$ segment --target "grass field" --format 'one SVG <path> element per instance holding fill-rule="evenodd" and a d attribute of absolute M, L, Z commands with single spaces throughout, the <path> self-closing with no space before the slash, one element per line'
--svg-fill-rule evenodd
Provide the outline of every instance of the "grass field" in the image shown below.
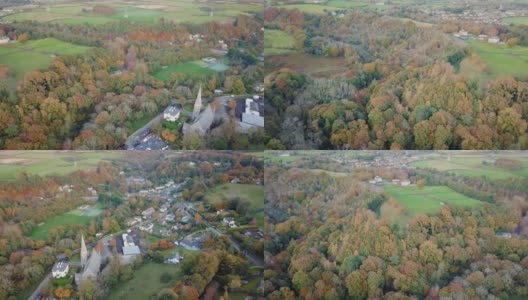
<path fill-rule="evenodd" d="M 502 22 L 506 24 L 523 25 L 528 25 L 528 17 L 508 17 L 510 18 L 505 18 L 501 19 Z"/>
<path fill-rule="evenodd" d="M 522 170 L 512 171 L 496 167 L 492 165 L 484 165 L 483 161 L 487 160 L 489 161 L 494 159 L 490 157 L 476 155 L 474 156 L 461 156 L 451 157 L 450 162 L 445 158 L 438 158 L 414 162 L 410 165 L 420 168 L 432 168 L 440 171 L 444 171 L 464 176 L 477 177 L 483 176 L 495 180 L 504 179 L 510 177 L 528 177 L 528 158 L 524 157 L 507 157 L 509 158 L 522 160 L 524 167 Z"/>
<path fill-rule="evenodd" d="M 235 184 L 227 183 L 225 184 L 219 185 L 208 191 L 205 196 L 208 202 L 213 204 L 222 201 L 237 197 L 250 202 L 250 210 L 254 215 L 260 227 L 264 226 L 264 185 L 248 184 Z"/>
<path fill-rule="evenodd" d="M 513 76 L 522 79 L 528 79 L 528 47 L 518 47 L 510 48 L 505 45 L 494 45 L 476 40 L 470 40 L 468 43 L 474 51 L 486 61 L 490 74 L 494 76 Z"/>
<path fill-rule="evenodd" d="M 307 1 L 304 3 L 289 4 L 279 5 L 277 7 L 289 9 L 298 9 L 306 13 L 316 14 L 320 14 L 333 11 L 345 9 L 365 9 L 383 11 L 389 7 L 389 5 L 377 5 L 369 1 L 359 0 L 330 0 L 325 3 L 318 4 L 310 3 Z"/>
<path fill-rule="evenodd" d="M 168 80 L 172 74 L 177 74 L 179 73 L 197 75 L 206 75 L 214 73 L 215 71 L 209 68 L 201 61 L 192 61 L 190 62 L 181 63 L 170 65 L 164 69 L 162 68 L 155 71 L 152 74 L 156 79 L 164 81 Z"/>
<path fill-rule="evenodd" d="M 295 52 L 294 45 L 295 41 L 293 36 L 285 31 L 279 30 L 272 30 L 266 29 L 264 36 L 264 55 L 274 55 Z"/>
<path fill-rule="evenodd" d="M 4 65 L 10 68 L 15 75 L 13 81 L 16 84 L 27 72 L 35 70 L 46 69 L 48 68 L 53 60 L 53 55 L 67 55 L 82 54 L 91 48 L 61 41 L 54 38 L 44 38 L 46 39 L 35 40 L 31 40 L 23 44 L 19 43 L 13 43 L 0 46 L 0 65 Z"/>
<path fill-rule="evenodd" d="M 42 225 L 38 227 L 31 233 L 30 237 L 35 240 L 46 240 L 50 229 L 52 229 L 61 226 L 65 226 L 77 224 L 86 224 L 94 217 L 92 216 L 79 215 L 72 212 L 68 212 L 56 216 L 48 220 Z"/>
<path fill-rule="evenodd" d="M 152 299 L 151 297 L 155 295 L 164 288 L 169 287 L 175 282 L 163 283 L 159 280 L 162 273 L 167 272 L 173 275 L 176 280 L 179 267 L 176 265 L 167 264 L 147 263 L 139 269 L 134 271 L 134 275 L 132 279 L 113 288 L 110 294 L 106 299 L 111 300 L 125 299 L 130 300 L 135 300 Z"/>
<path fill-rule="evenodd" d="M 388 184 L 383 186 L 384 190 L 393 196 L 393 198 L 402 204 L 406 212 L 412 216 L 419 214 L 433 214 L 439 211 L 443 207 L 442 202 L 449 205 L 472 206 L 481 204 L 481 202 L 458 193 L 448 187 L 442 186 L 426 186 L 421 189 L 413 186 L 407 187 L 402 187 Z"/>
<path fill-rule="evenodd" d="M 344 58 L 334 58 L 310 55 L 302 53 L 296 53 L 294 54 L 275 55 L 266 57 L 265 66 L 267 73 L 275 71 L 282 68 L 288 68 L 296 72 L 304 74 L 314 78 L 338 78 L 344 76 L 348 70 L 346 66 Z"/>
<path fill-rule="evenodd" d="M 233 18 L 238 15 L 255 13 L 263 11 L 263 6 L 255 4 L 244 4 L 232 2 L 214 2 L 202 3 L 187 1 L 179 1 L 170 0 L 166 1 L 161 1 L 147 5 L 137 5 L 130 2 L 126 3 L 117 1 L 105 1 L 105 5 L 110 5 L 116 9 L 116 14 L 107 16 L 94 14 L 90 12 L 83 12 L 82 8 L 90 8 L 95 4 L 87 3 L 72 3 L 51 5 L 49 12 L 45 6 L 33 9 L 30 11 L 9 15 L 2 19 L 11 21 L 38 20 L 42 22 L 51 22 L 63 24 L 83 24 L 98 25 L 121 20 L 127 20 L 135 22 L 149 23 L 153 23 L 162 18 L 176 22 L 188 22 L 198 24 L 214 21 L 225 21 Z M 211 17 L 211 11 L 214 13 Z"/>
<path fill-rule="evenodd" d="M 79 170 L 83 170 L 95 167 L 101 161 L 119 158 L 122 154 L 118 152 L 104 151 L 100 152 L 82 151 L 71 152 L 67 151 L 60 152 L 54 151 L 3 151 L 0 155 L 0 180 L 11 180 L 16 178 L 19 173 L 24 172 L 34 175 L 45 176 L 52 175 L 63 176 Z"/>

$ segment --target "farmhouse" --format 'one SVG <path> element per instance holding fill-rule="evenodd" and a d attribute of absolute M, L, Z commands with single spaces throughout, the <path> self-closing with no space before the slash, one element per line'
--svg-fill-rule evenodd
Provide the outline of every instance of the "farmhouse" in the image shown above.
<path fill-rule="evenodd" d="M 180 111 L 177 107 L 173 106 L 170 106 L 166 108 L 163 114 L 163 119 L 170 122 L 174 122 L 177 121 L 180 115 Z"/>
<path fill-rule="evenodd" d="M 52 269 L 52 274 L 53 278 L 62 278 L 66 277 L 69 271 L 69 264 L 66 262 L 62 262 L 62 261 L 55 264 Z"/>

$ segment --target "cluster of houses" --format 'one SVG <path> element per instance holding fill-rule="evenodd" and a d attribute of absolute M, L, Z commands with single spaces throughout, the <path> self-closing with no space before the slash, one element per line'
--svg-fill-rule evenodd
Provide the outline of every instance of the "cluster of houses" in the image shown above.
<path fill-rule="evenodd" d="M 386 183 L 392 183 L 393 185 L 402 186 L 407 186 L 411 185 L 411 184 L 410 180 L 406 179 L 405 180 L 395 179 L 390 180 L 392 181 L 385 180 L 381 177 L 379 176 L 375 176 L 374 178 L 368 181 L 371 184 L 376 185 L 380 185 Z"/>
<path fill-rule="evenodd" d="M 423 10 L 424 13 L 431 15 L 437 20 L 470 21 L 483 24 L 495 24 L 504 25 L 502 19 L 510 17 L 515 17 L 528 16 L 528 10 L 524 9 L 507 9 L 502 6 L 494 8 L 488 8 L 477 5 L 472 6 L 466 6 L 461 13 L 450 10 L 436 9 L 429 10 L 427 9 Z"/>
<path fill-rule="evenodd" d="M 476 39 L 487 42 L 491 44 L 504 44 L 504 42 L 501 42 L 500 38 L 497 36 L 489 37 L 488 35 L 482 34 L 478 35 L 474 35 L 469 33 L 463 29 L 462 28 L 459 32 L 453 33 L 453 36 L 460 39 L 465 40 L 472 39 Z"/>
<path fill-rule="evenodd" d="M 405 169 L 409 168 L 409 164 L 420 159 L 418 156 L 396 155 L 378 156 L 371 160 L 368 160 L 344 155 L 336 156 L 338 155 L 329 157 L 331 161 L 341 164 L 345 164 L 353 168 L 392 168 Z"/>

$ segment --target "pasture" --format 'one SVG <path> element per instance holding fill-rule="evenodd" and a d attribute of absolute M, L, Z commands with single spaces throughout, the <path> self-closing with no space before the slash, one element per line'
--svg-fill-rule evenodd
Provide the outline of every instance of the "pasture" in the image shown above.
<path fill-rule="evenodd" d="M 466 43 L 486 62 L 488 68 L 488 72 L 495 77 L 498 76 L 513 76 L 522 79 L 528 78 L 528 47 L 522 47 L 518 46 L 511 48 L 506 45 L 495 45 L 476 40 L 471 40 Z"/>
<path fill-rule="evenodd" d="M 506 24 L 523 25 L 528 25 L 528 17 L 507 17 L 509 18 L 505 18 L 501 19 L 502 22 Z"/>
<path fill-rule="evenodd" d="M 32 231 L 30 237 L 35 240 L 46 240 L 48 236 L 49 231 L 54 228 L 61 227 L 59 226 L 65 227 L 69 225 L 83 224 L 87 224 L 94 216 L 80 215 L 72 211 L 71 211 L 56 216 L 48 220 L 43 224 Z"/>
<path fill-rule="evenodd" d="M 256 219 L 259 226 L 264 227 L 264 185 L 248 184 L 235 184 L 227 183 L 225 184 L 219 185 L 208 191 L 205 195 L 207 201 L 212 204 L 225 201 L 237 197 L 250 203 L 249 209 Z"/>
<path fill-rule="evenodd" d="M 121 157 L 121 153 L 110 151 L 92 152 L 94 151 L 78 151 L 74 152 L 66 151 L 3 151 L 0 154 L 0 180 L 14 180 L 20 173 L 25 172 L 32 175 L 47 176 L 53 175 L 58 176 L 64 176 L 76 171 L 94 168 L 102 161 L 107 161 Z"/>
<path fill-rule="evenodd" d="M 315 56 L 302 53 L 294 53 L 296 54 L 275 55 L 266 57 L 265 66 L 267 74 L 268 73 L 284 68 L 288 68 L 298 73 L 305 74 L 313 78 L 339 78 L 345 76 L 347 70 L 344 57 L 335 58 L 319 56 Z"/>
<path fill-rule="evenodd" d="M 387 184 L 382 186 L 382 188 L 401 204 L 402 204 L 407 214 L 411 216 L 418 214 L 433 214 L 439 211 L 444 205 L 473 206 L 483 203 L 479 201 L 463 195 L 445 186 L 426 186 L 421 189 L 414 186 L 403 187 Z"/>
<path fill-rule="evenodd" d="M 391 5 L 377 4 L 369 1 L 359 0 L 330 0 L 328 1 L 319 1 L 322 3 L 316 3 L 305 1 L 305 3 L 301 3 L 289 4 L 285 3 L 282 5 L 278 5 L 275 7 L 290 9 L 298 9 L 306 13 L 315 14 L 321 14 L 334 11 L 346 9 L 365 9 L 372 10 L 383 11 Z"/>
<path fill-rule="evenodd" d="M 15 84 L 24 77 L 25 73 L 35 70 L 40 70 L 47 69 L 53 60 L 55 55 L 69 55 L 82 54 L 91 48 L 64 42 L 54 38 L 44 38 L 46 39 L 30 40 L 25 43 L 12 43 L 0 46 L 0 65 L 6 65 L 14 74 L 14 78 Z"/>
<path fill-rule="evenodd" d="M 285 31 L 279 30 L 274 30 L 266 29 L 264 35 L 264 55 L 273 55 L 290 53 L 295 51 L 294 46 L 295 41 L 293 36 Z"/>
<path fill-rule="evenodd" d="M 474 154 L 475 155 L 453 155 L 449 161 L 445 158 L 433 158 L 421 161 L 416 161 L 410 164 L 411 166 L 419 168 L 432 168 L 441 171 L 452 173 L 463 176 L 476 177 L 486 177 L 493 180 L 498 180 L 513 177 L 528 177 L 528 157 L 519 157 L 511 155 L 502 154 L 500 157 L 515 159 L 523 161 L 524 168 L 520 170 L 516 170 L 512 171 L 497 167 L 489 163 L 485 165 L 484 161 L 492 161 L 497 158 L 500 158 L 498 156 L 494 157 Z"/>
<path fill-rule="evenodd" d="M 89 10 L 96 4 L 80 2 L 64 3 L 52 5 L 48 9 L 47 4 L 24 12 L 12 14 L 4 17 L 3 20 L 14 21 L 39 20 L 42 22 L 50 22 L 62 24 L 81 24 L 98 25 L 121 20 L 128 20 L 132 22 L 138 22 L 152 24 L 161 18 L 180 23 L 191 23 L 200 24 L 212 21 L 224 21 L 232 19 L 238 15 L 245 14 L 254 14 L 263 10 L 263 5 L 253 4 L 247 4 L 231 2 L 199 2 L 166 0 L 168 1 L 148 2 L 148 5 L 141 5 L 138 3 L 114 1 L 107 1 L 103 4 L 113 7 L 116 12 L 111 15 L 103 15 L 94 13 Z"/>
<path fill-rule="evenodd" d="M 133 278 L 126 282 L 118 285 L 114 288 L 106 299 L 113 300 L 121 299 L 136 300 L 149 299 L 158 294 L 159 291 L 165 288 L 171 287 L 178 277 L 179 266 L 170 264 L 161 264 L 150 262 L 145 264 L 133 272 Z M 163 283 L 160 280 L 161 275 L 166 272 L 171 274 L 175 277 L 171 282 Z"/>
<path fill-rule="evenodd" d="M 188 75 L 203 75 L 203 76 L 211 74 L 215 72 L 213 69 L 209 68 L 206 64 L 201 61 L 192 61 L 188 62 L 180 63 L 170 65 L 165 68 L 161 68 L 155 71 L 151 74 L 158 80 L 165 81 L 169 80 L 171 75 L 181 73 Z"/>

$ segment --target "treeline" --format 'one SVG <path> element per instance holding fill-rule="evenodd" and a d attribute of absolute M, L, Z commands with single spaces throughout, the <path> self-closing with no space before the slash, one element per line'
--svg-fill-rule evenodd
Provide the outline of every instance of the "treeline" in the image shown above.
<path fill-rule="evenodd" d="M 418 27 L 411 22 L 405 22 L 367 12 L 350 13 L 343 18 L 337 19 L 331 16 L 307 16 L 298 23 L 287 22 L 286 16 L 300 12 L 279 10 L 276 15 L 270 13 L 270 23 L 282 26 L 295 26 L 303 30 L 307 36 L 304 51 L 313 55 L 344 56 L 348 73 L 340 80 L 329 80 L 309 78 L 288 69 L 275 70 L 265 79 L 266 109 L 266 130 L 271 138 L 267 148 L 275 149 L 407 149 L 528 149 L 527 116 L 528 83 L 511 77 L 501 77 L 491 80 L 484 86 L 456 72 L 460 64 L 469 51 L 457 44 L 448 36 L 434 29 Z M 372 27 L 373 22 L 380 25 Z"/>

